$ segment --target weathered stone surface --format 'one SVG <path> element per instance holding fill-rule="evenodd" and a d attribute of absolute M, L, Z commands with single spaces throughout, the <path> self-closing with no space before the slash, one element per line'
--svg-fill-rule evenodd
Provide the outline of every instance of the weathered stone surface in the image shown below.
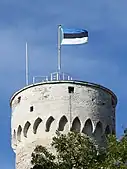
<path fill-rule="evenodd" d="M 68 132 L 71 128 L 79 130 L 81 132 L 86 130 L 90 136 L 92 134 L 100 143 L 103 138 L 105 131 L 106 127 L 109 126 L 110 132 L 115 132 L 115 113 L 116 99 L 114 94 L 109 90 L 99 86 L 95 85 L 90 85 L 83 83 L 77 82 L 74 83 L 70 81 L 66 82 L 44 83 L 30 86 L 16 93 L 13 97 L 11 101 L 12 113 L 12 146 L 16 154 L 16 169 L 29 169 L 30 167 L 31 154 L 33 150 L 36 145 L 41 144 L 45 146 L 49 146 L 51 140 L 59 126 L 59 122 L 64 128 L 64 132 Z M 70 93 L 68 91 L 68 87 L 74 87 L 74 92 Z M 65 121 L 60 120 L 62 116 L 65 116 L 68 122 L 64 124 Z M 92 122 L 86 123 L 85 130 L 83 130 L 85 123 L 89 118 Z M 30 107 L 33 106 L 33 111 L 30 112 Z M 36 128 L 36 134 L 32 131 Z M 18 100 L 19 96 L 21 98 L 20 103 Z M 42 121 L 36 120 L 37 118 L 42 119 Z M 25 125 L 26 123 L 31 125 Z M 45 130 L 48 129 L 49 131 Z"/>

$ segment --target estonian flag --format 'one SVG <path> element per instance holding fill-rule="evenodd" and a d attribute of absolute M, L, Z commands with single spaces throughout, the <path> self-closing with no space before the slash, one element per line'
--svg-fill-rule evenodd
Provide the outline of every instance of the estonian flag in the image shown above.
<path fill-rule="evenodd" d="M 67 44 L 71 44 L 69 45 L 74 44 L 80 44 L 87 43 L 88 41 L 88 31 L 87 31 L 83 29 L 66 29 L 61 27 L 61 45 Z"/>

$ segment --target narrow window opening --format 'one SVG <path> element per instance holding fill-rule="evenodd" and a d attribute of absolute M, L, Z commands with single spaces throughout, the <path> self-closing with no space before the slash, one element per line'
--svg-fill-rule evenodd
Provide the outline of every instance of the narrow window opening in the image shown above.
<path fill-rule="evenodd" d="M 116 134 L 115 129 L 112 129 L 112 134 L 115 135 Z"/>
<path fill-rule="evenodd" d="M 39 125 L 42 121 L 42 119 L 41 118 L 37 118 L 34 123 L 33 128 L 33 133 L 36 134 L 37 132 L 37 128 L 38 130 Z"/>
<path fill-rule="evenodd" d="M 18 98 L 18 102 L 19 104 L 21 100 L 21 96 L 19 96 Z"/>
<path fill-rule="evenodd" d="M 101 137 L 103 133 L 103 127 L 101 122 L 99 121 L 96 126 L 96 128 L 94 132 L 94 133 L 96 137 L 97 138 Z"/>
<path fill-rule="evenodd" d="M 111 133 L 109 125 L 108 125 L 105 130 L 105 134 L 108 135 Z"/>
<path fill-rule="evenodd" d="M 16 143 L 16 131 L 14 129 L 13 136 L 14 145 L 18 145 Z"/>
<path fill-rule="evenodd" d="M 112 101 L 112 105 L 115 109 L 115 103 L 113 98 Z"/>
<path fill-rule="evenodd" d="M 59 131 L 63 131 L 65 126 L 68 121 L 66 117 L 67 116 L 62 116 L 62 117 L 59 122 L 58 132 Z"/>
<path fill-rule="evenodd" d="M 33 110 L 33 106 L 30 107 L 30 112 L 34 111 Z"/>
<path fill-rule="evenodd" d="M 21 141 L 21 137 L 22 127 L 19 125 L 17 133 L 17 140 L 20 141 Z"/>
<path fill-rule="evenodd" d="M 50 130 L 50 128 L 52 123 L 55 119 L 51 116 L 50 116 L 47 121 L 46 124 L 46 130 L 44 131 L 49 132 Z"/>
<path fill-rule="evenodd" d="M 26 137 L 27 139 L 27 133 L 30 126 L 31 125 L 30 122 L 27 121 L 24 127 L 23 133 L 25 138 Z"/>
<path fill-rule="evenodd" d="M 85 123 L 84 127 L 82 131 L 84 134 L 91 136 L 93 131 L 93 125 L 91 120 L 89 118 Z"/>
<path fill-rule="evenodd" d="M 80 121 L 78 117 L 76 117 L 73 121 L 72 125 L 71 130 L 72 131 L 80 132 L 81 126 L 81 125 Z"/>
<path fill-rule="evenodd" d="M 68 87 L 68 92 L 70 93 L 74 93 L 74 87 Z"/>

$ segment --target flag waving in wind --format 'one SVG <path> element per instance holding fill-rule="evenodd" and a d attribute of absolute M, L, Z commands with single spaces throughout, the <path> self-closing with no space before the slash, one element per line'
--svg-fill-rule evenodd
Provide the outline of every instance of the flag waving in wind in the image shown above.
<path fill-rule="evenodd" d="M 71 29 L 63 28 L 60 24 L 58 27 L 58 72 L 62 71 L 61 70 L 61 46 L 64 45 L 82 44 L 87 43 L 88 41 L 88 31 L 83 29 Z"/>
<path fill-rule="evenodd" d="M 69 45 L 74 44 L 80 44 L 87 43 L 88 41 L 88 31 L 87 31 L 83 29 L 70 29 L 62 28 L 61 26 L 61 45 L 67 44 L 71 44 Z"/>

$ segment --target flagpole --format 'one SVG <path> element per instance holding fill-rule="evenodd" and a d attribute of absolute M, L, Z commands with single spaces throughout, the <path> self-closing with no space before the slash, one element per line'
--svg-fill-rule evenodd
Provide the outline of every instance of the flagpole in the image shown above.
<path fill-rule="evenodd" d="M 26 85 L 30 84 L 29 83 L 28 72 L 28 52 L 27 41 L 26 44 Z"/>
<path fill-rule="evenodd" d="M 58 28 L 58 73 L 60 73 L 61 69 L 61 25 L 59 25 Z"/>

